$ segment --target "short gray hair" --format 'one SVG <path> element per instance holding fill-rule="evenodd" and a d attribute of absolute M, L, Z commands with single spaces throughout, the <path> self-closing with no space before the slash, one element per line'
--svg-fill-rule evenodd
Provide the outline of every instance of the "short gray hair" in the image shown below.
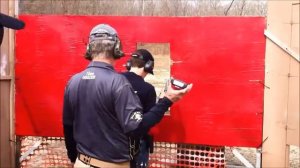
<path fill-rule="evenodd" d="M 100 53 L 105 56 L 108 57 L 113 57 L 115 43 L 116 43 L 115 41 L 108 39 L 97 39 L 93 41 L 89 44 L 90 50 L 90 52 L 92 59 L 98 56 L 99 56 Z"/>

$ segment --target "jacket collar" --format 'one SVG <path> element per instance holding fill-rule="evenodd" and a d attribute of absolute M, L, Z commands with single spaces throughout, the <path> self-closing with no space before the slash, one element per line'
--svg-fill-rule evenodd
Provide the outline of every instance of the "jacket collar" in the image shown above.
<path fill-rule="evenodd" d="M 91 61 L 88 66 L 87 68 L 95 67 L 98 68 L 104 68 L 114 70 L 114 67 L 110 64 L 104 62 L 96 61 Z"/>
<path fill-rule="evenodd" d="M 133 72 L 126 72 L 128 76 L 137 80 L 141 80 L 144 81 L 144 78 L 143 78 L 135 73 Z"/>

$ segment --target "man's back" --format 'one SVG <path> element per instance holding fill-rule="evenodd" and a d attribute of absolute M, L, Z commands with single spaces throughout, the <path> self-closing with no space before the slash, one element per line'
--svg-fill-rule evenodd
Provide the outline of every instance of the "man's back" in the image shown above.
<path fill-rule="evenodd" d="M 70 103 L 75 112 L 74 117 L 74 137 L 77 144 L 77 150 L 81 153 L 106 161 L 115 162 L 123 162 L 129 160 L 129 147 L 127 137 L 125 133 L 137 128 L 137 123 L 129 123 L 128 116 L 129 113 L 119 112 L 118 109 L 124 109 L 136 108 L 136 104 L 131 107 L 121 102 L 135 102 L 138 97 L 132 94 L 134 97 L 122 92 L 126 86 L 127 87 L 131 88 L 130 84 L 124 78 L 122 75 L 115 73 L 111 65 L 99 62 L 92 62 L 87 69 L 73 77 L 70 81 L 68 88 L 69 105 Z"/>
<path fill-rule="evenodd" d="M 156 104 L 156 93 L 154 87 L 149 83 L 145 82 L 144 77 L 149 73 L 153 74 L 154 59 L 149 51 L 143 49 L 139 50 L 132 54 L 132 59 L 128 61 L 127 69 L 132 71 L 129 71 L 122 74 L 128 79 L 137 95 L 138 95 L 144 110 L 143 112 L 146 113 Z M 153 140 L 151 136 L 146 133 L 141 137 L 135 139 L 136 142 L 131 145 L 135 145 L 136 149 L 139 149 L 137 154 L 130 163 L 130 168 L 146 168 L 148 164 L 149 151 L 153 151 Z M 149 64 L 151 67 L 146 68 Z"/>
<path fill-rule="evenodd" d="M 144 112 L 146 112 L 148 111 L 155 105 L 156 101 L 156 95 L 155 88 L 150 84 L 144 81 L 144 79 L 140 76 L 132 72 L 126 72 L 122 74 L 128 79 L 134 90 L 137 94 L 142 104 Z"/>

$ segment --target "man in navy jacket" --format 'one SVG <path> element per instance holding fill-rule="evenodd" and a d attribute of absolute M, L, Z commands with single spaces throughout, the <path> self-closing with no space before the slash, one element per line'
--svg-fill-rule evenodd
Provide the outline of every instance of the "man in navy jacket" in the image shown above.
<path fill-rule="evenodd" d="M 144 49 L 138 49 L 131 55 L 131 59 L 127 61 L 126 66 L 128 72 L 122 74 L 128 79 L 137 95 L 139 96 L 144 112 L 145 114 L 149 110 L 155 105 L 156 101 L 156 95 L 155 88 L 149 83 L 144 81 L 144 79 L 149 73 L 153 75 L 154 63 L 154 59 L 152 55 L 148 50 Z M 135 144 L 139 147 L 139 149 L 131 162 L 131 168 L 144 168 L 148 167 L 149 152 L 153 150 L 152 148 L 153 146 L 152 135 L 146 134 L 136 140 Z"/>
<path fill-rule="evenodd" d="M 91 61 L 87 68 L 71 77 L 65 89 L 63 111 L 63 124 L 65 141 L 69 159 L 74 163 L 74 167 L 99 167 L 128 168 L 130 164 L 129 162 L 133 156 L 129 137 L 139 137 L 147 133 L 150 128 L 161 120 L 166 110 L 175 102 L 181 99 L 187 92 L 191 90 L 192 84 L 182 90 L 175 90 L 170 87 L 166 92 L 164 97 L 157 102 L 147 113 L 143 115 L 143 110 L 139 98 L 134 92 L 131 85 L 125 77 L 114 70 L 113 66 L 117 60 L 123 56 L 121 48 L 121 42 L 115 29 L 106 24 L 99 24 L 92 29 L 89 36 L 89 41 L 86 58 Z"/>

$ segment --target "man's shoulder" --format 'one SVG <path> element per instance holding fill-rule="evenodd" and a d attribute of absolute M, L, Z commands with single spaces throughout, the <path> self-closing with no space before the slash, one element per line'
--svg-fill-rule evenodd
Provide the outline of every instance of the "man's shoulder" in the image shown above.
<path fill-rule="evenodd" d="M 128 80 L 125 76 L 120 73 L 116 73 L 118 72 L 111 74 L 112 82 L 113 83 L 111 83 L 113 87 L 121 88 L 122 87 L 126 85 L 130 85 L 131 86 Z"/>
<path fill-rule="evenodd" d="M 79 72 L 77 73 L 70 77 L 72 78 L 69 79 L 69 84 L 71 82 L 78 81 L 79 80 L 82 73 L 83 72 Z"/>
<path fill-rule="evenodd" d="M 113 73 L 113 77 L 116 79 L 125 80 L 127 83 L 127 78 L 126 77 L 123 73 L 119 73 L 115 72 L 117 73 Z"/>
<path fill-rule="evenodd" d="M 124 72 L 118 73 L 121 75 L 127 78 L 128 79 L 134 78 L 133 77 L 132 73 L 127 71 L 128 72 Z"/>
<path fill-rule="evenodd" d="M 126 72 L 122 72 L 118 73 L 125 76 L 129 74 L 129 72 L 127 71 Z"/>

